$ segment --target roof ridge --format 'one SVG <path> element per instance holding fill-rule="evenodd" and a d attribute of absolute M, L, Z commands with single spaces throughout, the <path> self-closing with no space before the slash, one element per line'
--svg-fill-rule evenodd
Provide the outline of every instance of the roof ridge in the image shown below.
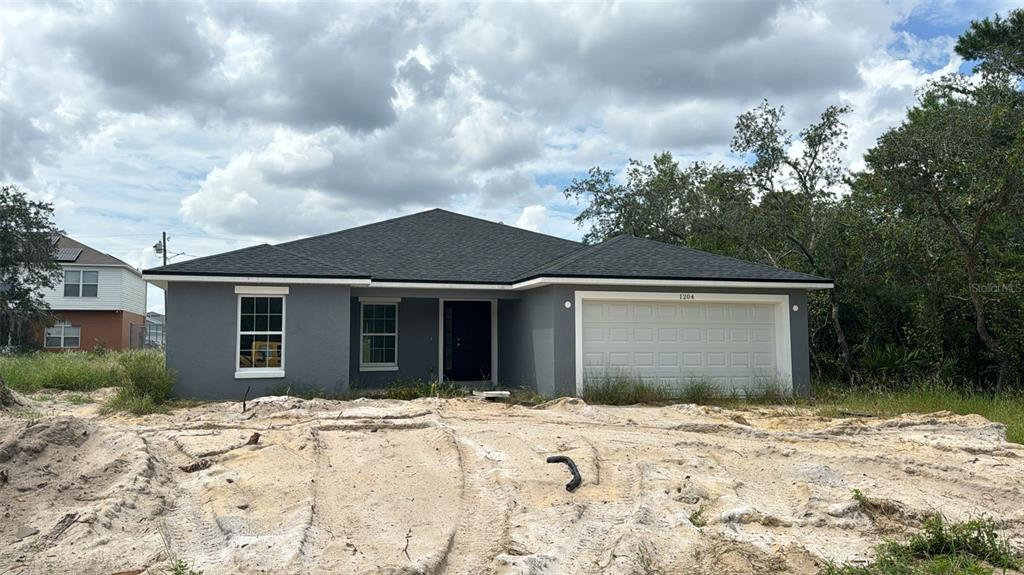
<path fill-rule="evenodd" d="M 369 275 L 360 272 L 352 268 L 323 260 L 307 255 L 294 252 L 275 245 L 267 245 L 271 248 L 286 253 L 290 255 L 318 263 L 333 268 L 335 268 L 346 273 L 350 273 L 354 275 Z"/>
<path fill-rule="evenodd" d="M 557 239 L 562 241 L 579 245 L 586 245 L 576 241 L 527 229 L 512 225 L 506 224 L 502 222 L 497 222 L 483 218 L 469 215 L 441 208 L 435 208 L 429 211 L 438 211 L 489 224 L 495 226 L 511 227 L 519 231 L 534 235 L 544 236 L 542 237 Z"/>
<path fill-rule="evenodd" d="M 118 262 L 122 265 L 132 269 L 138 269 L 121 259 L 106 252 L 101 251 L 71 237 L 65 233 L 61 232 L 56 235 L 55 246 L 61 237 L 71 241 L 79 245 L 84 250 L 89 250 L 110 258 Z"/>
<path fill-rule="evenodd" d="M 277 244 L 278 246 L 289 245 L 315 239 L 345 234 L 354 231 L 427 214 L 434 212 L 444 213 L 496 226 L 509 227 L 521 232 L 574 244 L 579 244 L 579 242 L 514 226 L 510 226 L 506 224 L 441 208 L 432 208 L 430 209 L 391 218 L 331 232 L 297 239 Z"/>
<path fill-rule="evenodd" d="M 366 228 L 389 222 L 406 219 L 411 217 L 428 213 L 434 211 L 440 211 L 439 207 L 426 210 L 368 223 L 353 227 L 301 238 L 277 244 L 277 246 L 288 245 L 309 240 L 331 236 Z"/>

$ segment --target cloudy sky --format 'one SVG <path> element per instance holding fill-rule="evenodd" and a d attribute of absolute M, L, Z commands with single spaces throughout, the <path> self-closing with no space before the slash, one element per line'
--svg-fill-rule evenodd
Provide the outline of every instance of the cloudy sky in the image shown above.
<path fill-rule="evenodd" d="M 683 3 L 488 4 L 168 3 L 0 4 L 0 178 L 56 205 L 57 223 L 73 237 L 143 268 L 158 264 L 152 246 L 162 230 L 171 234 L 170 251 L 196 256 L 335 230 L 433 207 L 442 207 L 574 239 L 582 234 L 571 221 L 579 207 L 561 197 L 564 186 L 594 164 L 613 169 L 667 148 L 681 158 L 731 161 L 728 146 L 735 117 L 764 99 L 786 106 L 795 129 L 835 102 L 852 105 L 850 166 L 885 128 L 899 122 L 916 89 L 928 78 L 965 67 L 951 51 L 956 37 L 971 19 L 1006 11 L 1010 2 L 785 2 L 708 1 Z M 151 287 L 150 308 L 161 308 L 159 291 Z"/>

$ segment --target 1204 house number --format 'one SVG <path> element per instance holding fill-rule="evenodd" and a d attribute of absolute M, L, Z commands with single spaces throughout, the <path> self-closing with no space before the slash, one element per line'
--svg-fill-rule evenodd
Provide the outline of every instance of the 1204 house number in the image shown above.
<path fill-rule="evenodd" d="M 684 294 L 679 294 L 679 299 L 682 300 L 694 300 L 696 295 L 692 294 L 682 293 Z"/>

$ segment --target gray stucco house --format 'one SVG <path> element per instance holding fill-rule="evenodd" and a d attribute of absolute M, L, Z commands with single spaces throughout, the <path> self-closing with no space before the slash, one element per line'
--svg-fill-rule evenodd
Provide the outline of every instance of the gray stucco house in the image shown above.
<path fill-rule="evenodd" d="M 278 245 L 266 244 L 144 271 L 144 279 L 166 290 L 166 364 L 178 372 L 177 396 L 239 399 L 249 385 L 255 397 L 282 385 L 346 392 L 351 386 L 376 387 L 398 378 L 476 382 L 500 386 L 530 386 L 545 396 L 574 395 L 592 378 L 624 374 L 665 385 L 683 386 L 697 378 L 740 392 L 771 382 L 799 394 L 809 394 L 807 291 L 833 287 L 828 279 L 623 235 L 592 246 L 442 210 L 429 211 Z"/>

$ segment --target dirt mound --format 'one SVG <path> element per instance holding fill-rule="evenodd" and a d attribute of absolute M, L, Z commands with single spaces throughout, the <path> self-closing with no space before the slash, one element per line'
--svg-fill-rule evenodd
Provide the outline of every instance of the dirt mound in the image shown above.
<path fill-rule="evenodd" d="M 36 421 L 0 420 L 0 467 L 6 480 L 0 483 L 0 570 L 13 570 L 19 573 L 51 573 L 75 570 L 80 572 L 111 573 L 151 564 L 162 549 L 155 520 L 167 502 L 166 495 L 154 484 L 156 465 L 143 440 L 137 435 L 123 431 L 112 431 L 78 418 L 61 417 Z M 130 548 L 123 543 L 126 539 L 131 541 Z"/>
<path fill-rule="evenodd" d="M 0 378 L 0 411 L 7 409 L 31 407 L 31 402 L 16 392 L 7 387 L 2 378 Z"/>
<path fill-rule="evenodd" d="M 1006 442 L 1002 427 L 977 417 L 947 414 L 829 420 L 797 410 L 733 410 L 688 406 L 606 407 L 566 398 L 533 408 L 471 400 L 341 401 L 264 398 L 250 402 L 243 413 L 239 402 L 212 403 L 145 418 L 47 418 L 31 423 L 0 415 L 0 468 L 10 471 L 9 483 L 0 486 L 0 571 L 110 573 L 133 569 L 157 573 L 167 566 L 163 537 L 174 554 L 208 575 L 244 573 L 639 573 L 815 573 L 825 561 L 865 560 L 882 538 L 916 527 L 920 518 L 939 511 L 952 521 L 984 515 L 1004 520 L 1004 533 L 1017 545 L 1024 544 L 1024 513 L 1019 508 L 1024 449 Z M 584 480 L 579 489 L 568 493 L 566 466 L 545 463 L 555 453 L 573 458 Z"/>

